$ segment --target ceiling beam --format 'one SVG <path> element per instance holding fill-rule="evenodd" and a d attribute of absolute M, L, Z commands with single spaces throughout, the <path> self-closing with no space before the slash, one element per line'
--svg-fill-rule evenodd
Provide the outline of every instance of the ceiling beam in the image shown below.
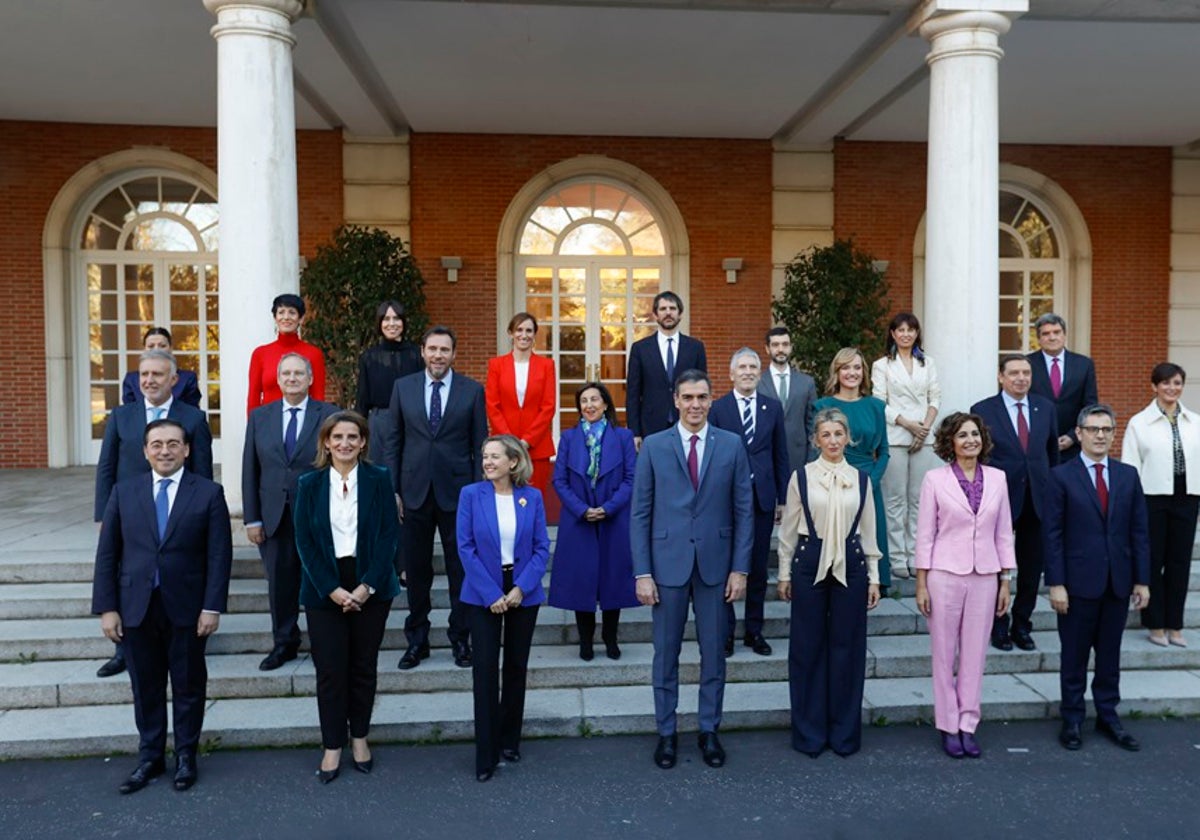
<path fill-rule="evenodd" d="M 339 2 L 335 0 L 323 0 L 310 6 L 318 25 L 362 90 L 394 135 L 399 137 L 411 128 L 408 120 L 354 30 Z"/>

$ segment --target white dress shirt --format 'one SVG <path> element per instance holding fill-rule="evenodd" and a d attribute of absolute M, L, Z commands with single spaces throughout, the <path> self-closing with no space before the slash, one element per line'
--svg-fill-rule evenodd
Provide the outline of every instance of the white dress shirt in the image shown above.
<path fill-rule="evenodd" d="M 685 463 L 691 448 L 691 438 L 693 434 L 697 435 L 699 438 L 696 445 L 697 459 L 697 468 L 698 476 L 702 466 L 708 428 L 707 421 L 703 427 L 694 433 L 686 429 L 681 422 L 676 424 L 677 430 L 681 437 L 684 453 Z"/>
<path fill-rule="evenodd" d="M 1107 456 L 1099 461 L 1094 460 L 1081 452 L 1080 457 L 1095 489 L 1096 485 L 1096 472 L 1093 465 L 1102 464 L 1102 470 L 1107 488 L 1111 491 L 1111 481 Z"/>
<path fill-rule="evenodd" d="M 330 501 L 329 516 L 335 557 L 339 558 L 357 555 L 357 464 L 344 480 L 335 468 L 329 468 L 330 484 Z"/>
<path fill-rule="evenodd" d="M 1044 351 L 1040 351 L 1045 364 L 1048 377 L 1049 377 L 1053 368 L 1053 360 L 1057 358 L 1061 381 L 1065 383 L 1065 364 L 1066 352 L 1062 349 L 1057 357 L 1047 353 Z"/>
<path fill-rule="evenodd" d="M 294 408 L 298 409 L 295 415 L 297 422 L 297 441 L 304 424 L 309 398 L 306 396 L 299 404 L 294 406 L 289 404 L 284 398 L 282 401 L 282 416 L 281 439 L 285 439 L 288 425 L 292 415 L 290 410 Z"/>
<path fill-rule="evenodd" d="M 169 395 L 166 401 L 158 406 L 152 406 L 148 403 L 145 403 L 146 421 L 147 425 L 155 419 L 167 419 L 174 397 Z M 161 417 L 158 417 L 156 413 L 162 411 Z"/>
<path fill-rule="evenodd" d="M 667 341 L 671 338 L 674 357 L 676 365 L 676 374 L 681 372 L 678 367 L 680 342 L 681 332 L 677 330 L 674 334 L 668 335 L 660 329 L 657 333 L 657 341 L 661 360 L 665 372 L 667 365 L 667 352 L 668 346 Z"/>
<path fill-rule="evenodd" d="M 440 380 L 443 384 L 440 394 L 443 416 L 444 414 L 452 384 L 453 373 L 453 369 L 448 369 L 444 377 Z M 426 368 L 425 375 L 424 401 L 426 417 L 428 418 L 430 413 L 431 399 L 433 391 L 432 384 L 435 380 L 431 377 Z"/>
<path fill-rule="evenodd" d="M 1012 424 L 1013 430 L 1019 435 L 1017 403 L 1021 403 L 1026 422 L 1028 428 L 1032 430 L 1032 423 L 1030 402 L 1030 398 L 1028 393 L 1020 400 L 1015 399 L 1005 391 L 1001 390 L 1000 394 L 1004 403 Z"/>

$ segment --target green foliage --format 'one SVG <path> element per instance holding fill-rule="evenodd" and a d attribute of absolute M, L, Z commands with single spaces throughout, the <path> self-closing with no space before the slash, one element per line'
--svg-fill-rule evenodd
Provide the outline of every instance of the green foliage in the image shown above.
<path fill-rule="evenodd" d="M 810 248 L 796 256 L 786 269 L 786 280 L 780 296 L 772 302 L 772 312 L 776 322 L 789 328 L 793 347 L 792 359 L 799 367 L 812 373 L 821 386 L 833 357 L 841 347 L 854 346 L 861 348 L 868 363 L 882 353 L 886 333 L 887 285 L 882 273 L 873 266 L 874 258 L 869 254 L 855 248 L 851 240 L 837 240 L 831 246 Z"/>
<path fill-rule="evenodd" d="M 358 359 L 364 350 L 379 340 L 375 314 L 378 304 L 384 299 L 396 299 L 405 306 L 405 335 L 410 341 L 420 337 L 427 324 L 422 276 L 416 262 L 403 241 L 380 229 L 341 225 L 334 233 L 332 242 L 320 246 L 302 274 L 300 287 L 310 309 L 303 328 L 303 338 L 324 350 L 327 364 L 327 399 L 348 407 L 354 401 Z"/>

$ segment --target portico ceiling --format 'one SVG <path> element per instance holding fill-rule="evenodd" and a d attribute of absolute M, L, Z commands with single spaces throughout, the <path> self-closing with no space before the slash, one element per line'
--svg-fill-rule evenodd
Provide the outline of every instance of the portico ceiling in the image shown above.
<path fill-rule="evenodd" d="M 762 138 L 797 144 L 825 143 L 838 136 L 866 140 L 924 140 L 928 107 L 927 44 L 909 26 L 918 3 L 905 0 L 414 0 L 308 0 L 306 14 L 295 26 L 296 109 L 299 128 L 342 128 L 364 136 L 412 131 Z M 1031 0 L 1031 8 L 1000 41 L 1006 55 L 1000 65 L 1000 130 L 1005 142 L 1176 145 L 1200 140 L 1200 3 L 1180 0 Z M 216 46 L 208 31 L 215 21 L 199 0 L 6 0 L 0 6 L 0 119 L 211 126 L 216 122 Z"/>

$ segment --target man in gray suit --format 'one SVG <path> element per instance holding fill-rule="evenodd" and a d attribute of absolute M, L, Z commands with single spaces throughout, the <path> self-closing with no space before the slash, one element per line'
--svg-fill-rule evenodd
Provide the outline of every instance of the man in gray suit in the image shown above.
<path fill-rule="evenodd" d="M 434 533 L 440 533 L 450 594 L 451 608 L 448 633 L 456 666 L 471 666 L 471 652 L 465 615 L 458 602 L 464 573 L 457 549 L 456 517 L 459 494 L 463 486 L 481 479 L 481 449 L 488 432 L 483 386 L 452 369 L 456 348 L 456 336 L 448 326 L 434 326 L 422 336 L 421 351 L 426 370 L 400 378 L 394 383 L 389 410 L 391 420 L 385 454 L 397 496 L 397 506 L 403 526 L 401 535 L 409 613 L 404 624 L 408 647 L 397 666 L 403 671 L 413 668 L 430 655 L 429 641 Z"/>
<path fill-rule="evenodd" d="M 721 720 L 725 673 L 724 641 L 728 628 L 725 605 L 744 596 L 754 536 L 753 498 L 749 460 L 740 436 L 708 424 L 712 383 L 703 371 L 687 370 L 676 379 L 674 399 L 679 423 L 644 439 L 636 466 L 631 518 L 631 544 L 638 602 L 652 607 L 654 655 L 652 670 L 658 740 L 654 760 L 661 769 L 671 769 L 677 760 L 676 710 L 678 698 L 678 659 L 690 603 L 694 609 L 701 662 L 699 706 L 699 746 L 706 765 L 722 767 L 726 756 L 716 734 Z"/>
<path fill-rule="evenodd" d="M 778 326 L 767 331 L 765 342 L 770 364 L 759 381 L 758 392 L 778 400 L 783 404 L 790 470 L 789 474 L 803 467 L 809 459 L 809 442 L 811 437 L 815 403 L 818 398 L 816 387 L 812 377 L 792 367 L 790 363 L 792 344 L 788 327 Z"/>
<path fill-rule="evenodd" d="M 292 510 L 299 475 L 312 469 L 316 453 L 317 433 L 325 418 L 337 410 L 335 406 L 308 398 L 313 376 L 310 362 L 300 354 L 289 353 L 282 356 L 277 367 L 277 380 L 284 397 L 253 410 L 248 420 L 243 454 L 242 487 L 246 533 L 249 541 L 258 546 L 267 579 L 273 638 L 273 648 L 258 666 L 260 670 L 271 671 L 296 658 L 301 639 L 298 623 L 301 567 L 295 544 Z"/>

